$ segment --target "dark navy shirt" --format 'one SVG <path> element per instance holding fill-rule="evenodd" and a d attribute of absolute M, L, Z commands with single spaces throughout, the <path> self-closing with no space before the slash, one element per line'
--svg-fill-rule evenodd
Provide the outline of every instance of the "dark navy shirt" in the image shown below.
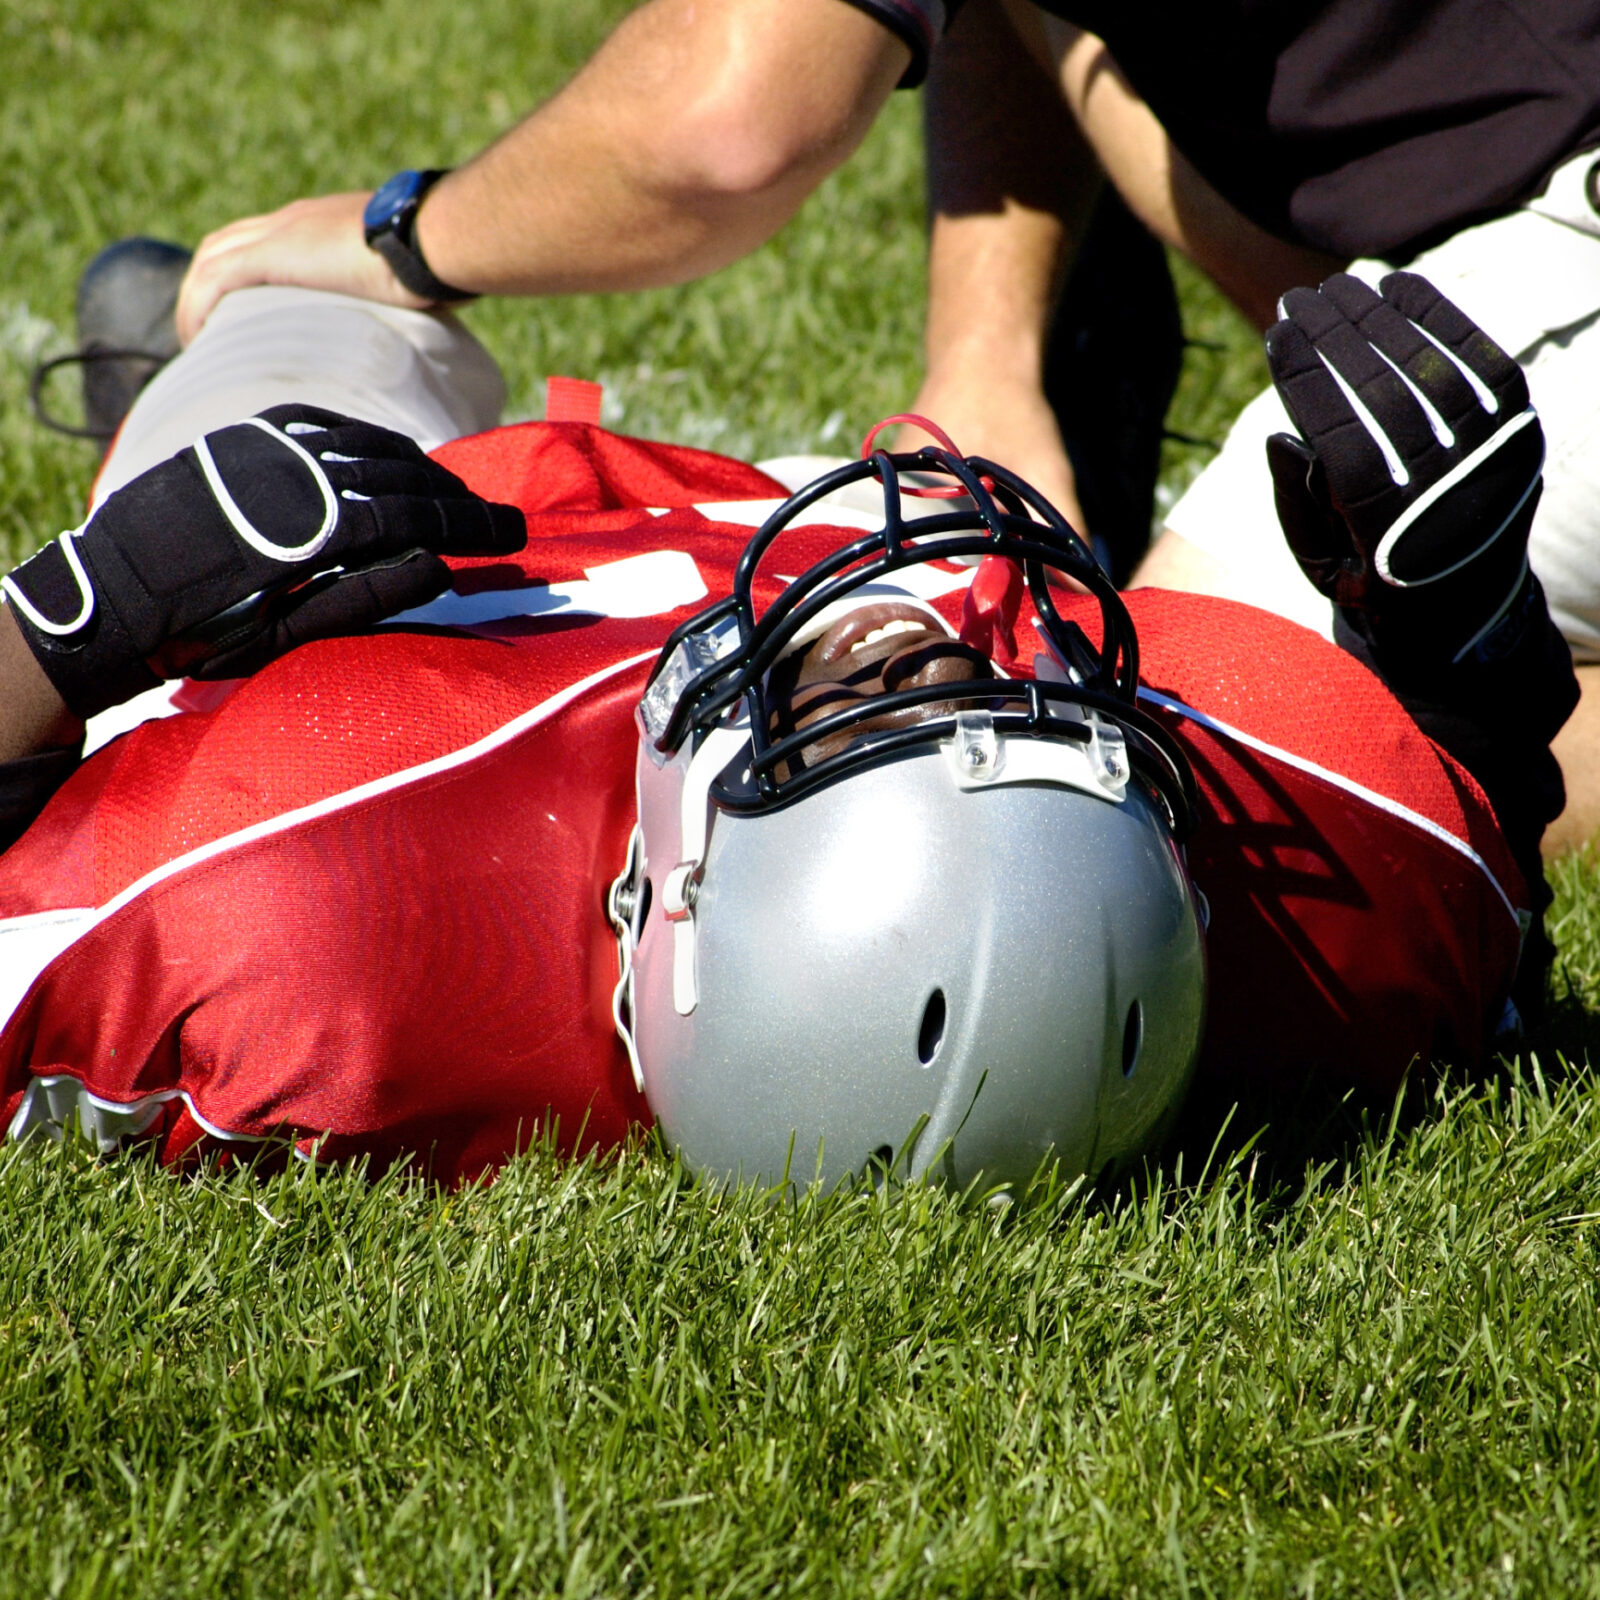
<path fill-rule="evenodd" d="M 1099 35 L 1183 154 L 1234 205 L 1269 231 L 1337 255 L 1403 257 L 1532 195 L 1565 156 L 1600 143 L 1600 0 L 1043 0 L 1046 9 Z M 942 28 L 960 0 L 854 0 L 875 14 L 895 13 L 909 42 L 916 31 L 904 18 L 915 13 L 929 37 Z"/>

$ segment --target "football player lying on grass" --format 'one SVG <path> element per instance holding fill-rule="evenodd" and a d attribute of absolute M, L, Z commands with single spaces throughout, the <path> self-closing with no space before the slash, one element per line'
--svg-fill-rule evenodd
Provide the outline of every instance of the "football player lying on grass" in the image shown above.
<path fill-rule="evenodd" d="M 1539 429 L 1516 365 L 1421 281 L 1396 277 L 1379 296 L 1347 278 L 1290 297 L 1268 349 L 1301 437 L 1273 441 L 1286 532 L 1305 567 L 1343 609 L 1350 651 L 1237 603 L 1147 590 L 1118 597 L 1055 512 L 1001 467 L 939 451 L 869 458 L 780 503 L 763 473 L 702 452 L 618 438 L 589 423 L 529 424 L 455 441 L 428 459 L 398 435 L 303 406 L 217 427 L 6 577 L 0 653 L 9 849 L 0 861 L 0 1094 L 14 1139 L 80 1126 L 105 1146 L 143 1136 L 170 1162 L 230 1147 L 414 1162 L 446 1180 L 484 1173 L 550 1128 L 565 1149 L 612 1145 L 653 1116 L 694 1169 L 753 1180 L 838 1178 L 880 1161 L 962 1182 L 1023 1182 L 1044 1162 L 1096 1173 L 1157 1139 L 1195 1069 L 1230 1080 L 1317 1071 L 1386 1091 L 1419 1055 L 1479 1056 L 1544 982 L 1538 834 L 1562 798 L 1546 745 L 1573 700 L 1572 669 L 1522 554 L 1540 471 Z M 915 467 L 966 497 L 907 523 L 895 480 Z M 147 717 L 78 764 L 84 723 L 133 696 Z M 867 518 L 823 498 L 846 482 L 883 481 L 883 511 Z"/>

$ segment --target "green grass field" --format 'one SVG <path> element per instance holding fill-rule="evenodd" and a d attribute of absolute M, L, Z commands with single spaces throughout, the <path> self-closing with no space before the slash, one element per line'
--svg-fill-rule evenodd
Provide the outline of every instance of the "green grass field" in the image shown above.
<path fill-rule="evenodd" d="M 530 1155 L 492 1187 L 457 1195 L 340 1172 L 170 1178 L 135 1156 L 101 1163 L 78 1148 L 0 1155 L 0 1596 L 293 1595 L 1392 1595 L 1600 1594 L 1600 1088 L 1585 1061 L 1600 1032 L 1600 858 L 1557 864 L 1557 1030 L 1547 1050 L 1474 1081 L 1420 1069 L 1398 1105 L 1359 1105 L 1322 1090 L 1193 1107 L 1177 1149 L 1141 1185 L 1116 1195 L 1053 1194 L 1007 1213 L 941 1193 L 860 1194 L 784 1207 L 696 1190 L 648 1143 L 598 1167 Z M 190 240 L 238 212 L 466 155 L 576 66 L 622 8 L 619 0 L 492 6 L 477 0 L 5 0 L 0 10 L 0 196 L 8 269 L 0 294 L 0 530 L 12 558 L 79 517 L 92 456 L 30 422 L 24 400 L 30 362 L 69 347 L 74 278 L 101 243 L 137 230 Z M 854 162 L 768 250 L 703 286 L 628 299 L 481 305 L 469 315 L 509 373 L 514 413 L 535 416 L 545 373 L 604 377 L 616 427 L 744 453 L 851 447 L 868 423 L 915 392 L 922 278 L 916 107 L 903 99 Z M 1173 426 L 1211 440 L 1263 371 L 1249 333 L 1188 275 L 1182 280 L 1193 349 Z M 1191 472 L 1203 453 L 1175 448 L 1168 479 Z"/>

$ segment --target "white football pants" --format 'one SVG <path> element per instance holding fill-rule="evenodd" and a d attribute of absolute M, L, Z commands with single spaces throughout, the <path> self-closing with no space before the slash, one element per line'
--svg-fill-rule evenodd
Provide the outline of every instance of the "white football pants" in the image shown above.
<path fill-rule="evenodd" d="M 91 498 L 95 506 L 139 474 L 192 444 L 203 433 L 282 403 L 305 403 L 377 423 L 413 437 L 425 449 L 497 426 L 506 393 L 495 359 L 450 312 L 414 312 L 328 292 L 290 287 L 256 287 L 233 292 L 221 301 L 191 345 L 159 372 L 136 400 L 102 467 Z M 783 456 L 759 465 L 792 490 L 853 457 Z M 828 497 L 834 505 L 875 517 L 882 509 L 878 485 L 857 483 Z M 943 509 L 943 502 L 904 498 L 903 515 L 916 518 Z"/>
<path fill-rule="evenodd" d="M 411 311 L 321 291 L 289 287 L 255 287 L 233 292 L 221 301 L 191 345 L 157 374 L 137 399 L 102 468 L 93 493 L 94 505 L 136 476 L 193 443 L 200 434 L 282 403 L 303 403 L 357 417 L 410 435 L 425 449 L 497 425 L 506 394 L 495 360 L 457 318 L 447 312 Z"/>

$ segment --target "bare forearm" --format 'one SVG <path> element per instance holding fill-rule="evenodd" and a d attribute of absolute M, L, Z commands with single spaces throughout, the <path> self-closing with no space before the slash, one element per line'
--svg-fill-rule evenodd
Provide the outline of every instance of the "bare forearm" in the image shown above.
<path fill-rule="evenodd" d="M 961 367 L 996 378 L 1041 380 L 1043 351 L 1070 241 L 1058 218 L 1009 202 L 1000 213 L 957 218 L 939 214 L 933 219 L 930 238 L 926 355 L 930 376 Z"/>
<path fill-rule="evenodd" d="M 777 231 L 818 183 L 856 148 L 910 58 L 904 46 L 864 14 L 836 0 L 796 6 L 746 0 L 657 0 L 631 15 L 563 92 L 436 188 L 419 216 L 418 237 L 430 266 L 448 281 L 481 292 L 521 294 L 630 289 L 689 279 L 729 264 Z"/>
<path fill-rule="evenodd" d="M 75 747 L 83 738 L 85 724 L 71 714 L 45 675 L 23 637 L 8 605 L 0 605 L 0 763 L 11 762 L 47 749 Z"/>
<path fill-rule="evenodd" d="M 1044 345 L 1060 284 L 1101 183 L 1100 169 L 1051 78 L 1029 54 L 997 0 L 980 0 L 966 9 L 934 57 L 924 101 L 931 228 L 927 344 L 930 374 L 951 361 L 1038 382 Z"/>
<path fill-rule="evenodd" d="M 925 97 L 930 236 L 925 378 L 912 410 L 941 424 L 962 450 L 999 460 L 1028 478 L 1077 525 L 1083 525 L 1074 482 L 1057 423 L 1042 389 L 1044 351 L 1058 291 L 1101 182 L 1099 170 L 1061 99 L 1052 71 L 1030 56 L 997 0 L 972 0 L 934 56 Z"/>
<path fill-rule="evenodd" d="M 434 275 L 469 293 L 525 294 L 623 290 L 679 282 L 727 265 L 777 231 L 824 176 L 853 152 L 911 59 L 898 37 L 843 0 L 647 0 L 564 90 L 483 153 L 432 188 L 417 215 L 414 237 Z M 254 284 L 295 284 L 406 306 L 425 305 L 364 242 L 361 216 L 367 193 L 349 192 L 293 202 L 276 213 L 234 221 L 202 241 L 180 296 L 176 321 L 181 339 L 192 339 L 223 295 Z"/>

